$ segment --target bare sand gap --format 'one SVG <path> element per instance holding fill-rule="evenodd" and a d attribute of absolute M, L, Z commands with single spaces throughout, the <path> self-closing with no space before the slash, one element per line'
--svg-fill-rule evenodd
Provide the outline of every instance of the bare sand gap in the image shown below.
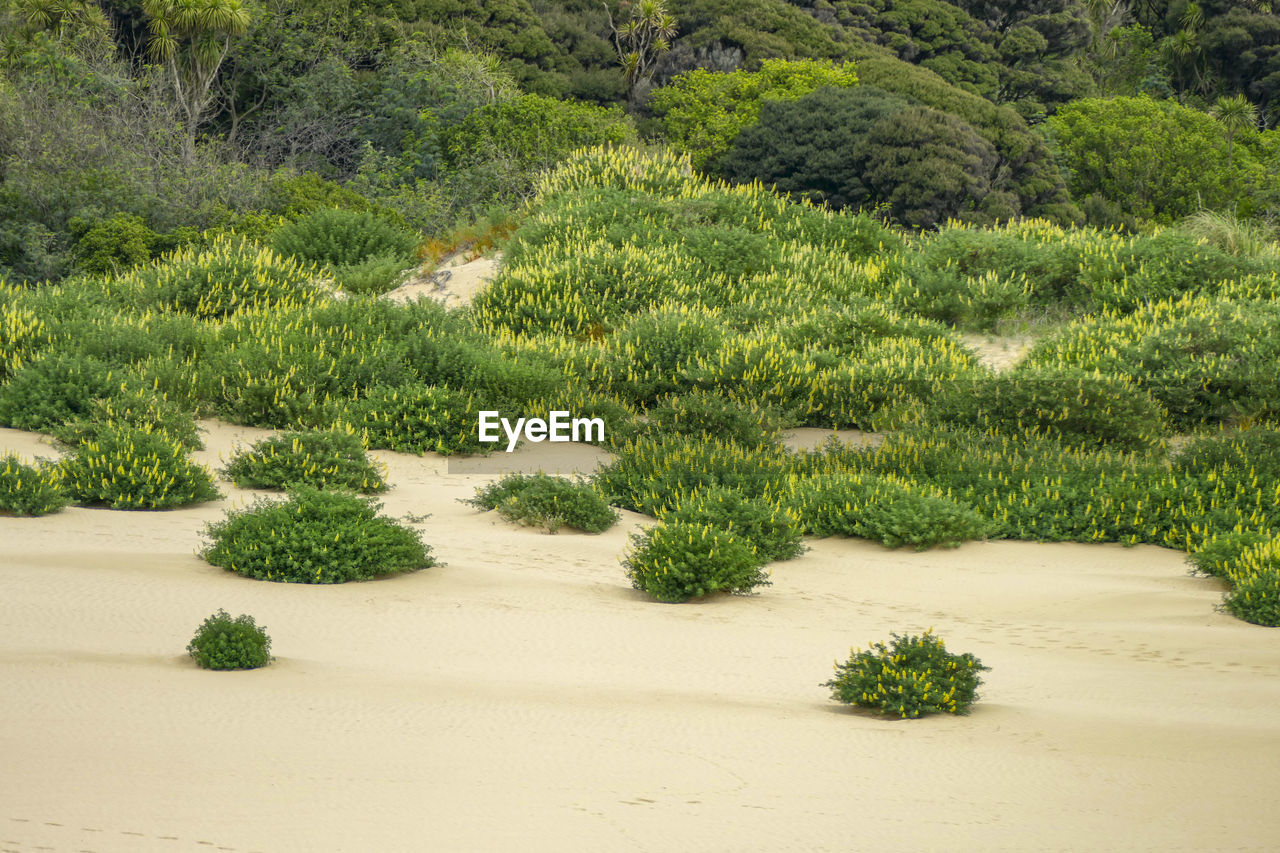
<path fill-rule="evenodd" d="M 629 587 L 619 562 L 637 514 L 600 537 L 523 529 L 458 503 L 494 473 L 450 473 L 447 460 L 379 452 L 395 488 L 384 497 L 387 514 L 431 514 L 416 524 L 447 565 L 380 582 L 319 587 L 254 582 L 208 566 L 196 557 L 202 526 L 253 495 L 229 488 L 226 501 L 170 512 L 122 512 L 76 508 L 39 519 L 0 518 L 0 757 L 0 849 L 82 851 L 713 850 L 978 850 L 1265 849 L 1280 840 L 1280 634 L 1215 613 L 1219 584 L 1187 576 L 1181 554 L 1154 548 L 992 542 L 917 554 L 844 539 L 815 541 L 805 557 L 773 566 L 773 585 L 759 594 L 675 606 L 652 603 Z M 900 722 L 861 715 L 830 702 L 821 683 L 852 646 L 928 628 L 993 667 L 973 715 Z M 263 671 L 200 672 L 182 652 L 199 621 L 219 607 L 252 614 L 271 631 L 278 660 Z M 267 432 L 208 423 L 208 462 Z M 0 448 L 53 455 L 30 434 L 2 430 Z M 569 468 L 591 461 L 593 449 L 568 448 Z M 556 454 L 545 445 L 530 449 L 554 469 Z"/>

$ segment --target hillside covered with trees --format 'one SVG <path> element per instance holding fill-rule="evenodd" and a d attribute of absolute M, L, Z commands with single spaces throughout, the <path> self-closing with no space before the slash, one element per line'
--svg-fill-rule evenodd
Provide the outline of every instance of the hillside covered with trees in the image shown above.
<path fill-rule="evenodd" d="M 37 281 L 122 268 L 227 229 L 265 241 L 280 223 L 322 208 L 369 212 L 425 237 L 446 238 L 459 224 L 510 217 L 528 196 L 534 176 L 582 145 L 644 142 L 687 153 L 708 176 L 766 183 L 830 206 L 861 208 L 904 228 L 934 228 L 950 219 L 992 224 L 1029 216 L 1138 230 L 1210 209 L 1268 226 L 1279 211 L 1280 19 L 1266 2 L 1078 2 L 980 3 L 675 0 L 617 4 L 517 0 L 299 3 L 282 0 L 5 0 L 0 9 L 0 272 L 13 281 Z"/>

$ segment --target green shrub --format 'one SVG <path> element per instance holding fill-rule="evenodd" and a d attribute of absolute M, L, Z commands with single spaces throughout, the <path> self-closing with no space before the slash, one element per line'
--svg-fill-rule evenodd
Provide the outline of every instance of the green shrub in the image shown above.
<path fill-rule="evenodd" d="M 187 449 L 179 442 L 162 433 L 124 426 L 99 428 L 93 438 L 81 442 L 59 465 L 64 490 L 77 502 L 90 505 L 104 504 L 114 509 L 163 509 L 221 498 L 207 468 L 191 461 Z"/>
<path fill-rule="evenodd" d="M 411 258 L 418 241 L 415 234 L 369 212 L 330 208 L 315 211 L 278 229 L 272 237 L 272 247 L 279 255 L 313 263 L 337 266 L 362 264 L 372 258 Z"/>
<path fill-rule="evenodd" d="M 1236 576 L 1232 588 L 1224 595 L 1223 606 L 1231 614 L 1244 621 L 1268 627 L 1280 627 L 1280 567 L 1274 559 L 1269 566 Z"/>
<path fill-rule="evenodd" d="M 1198 478 L 1228 476 L 1233 472 L 1248 472 L 1250 476 L 1272 483 L 1280 482 L 1280 425 L 1259 424 L 1247 429 L 1227 430 L 1196 437 L 1181 448 L 1174 459 L 1175 470 Z"/>
<path fill-rule="evenodd" d="M 0 303 L 0 382 L 6 380 L 50 342 L 48 325 L 38 312 L 22 306 Z M 0 300 L 5 296 L 5 285 L 0 279 Z"/>
<path fill-rule="evenodd" d="M 370 447 L 417 454 L 432 452 L 444 455 L 473 453 L 488 450 L 492 446 L 478 442 L 478 412 L 485 407 L 477 402 L 474 395 L 459 391 L 416 383 L 409 383 L 398 387 L 378 386 L 371 389 L 366 396 L 339 410 L 339 416 L 364 433 Z"/>
<path fill-rule="evenodd" d="M 1232 570 L 1244 553 L 1263 543 L 1270 541 L 1273 537 L 1267 533 L 1245 530 L 1214 534 L 1197 550 L 1188 555 L 1188 560 L 1195 571 L 1206 575 L 1224 578 L 1229 578 Z"/>
<path fill-rule="evenodd" d="M 891 644 L 875 643 L 866 651 L 855 651 L 847 662 L 835 664 L 835 678 L 821 685 L 831 689 L 833 699 L 906 719 L 932 713 L 965 714 L 977 699 L 977 688 L 981 683 L 980 672 L 990 670 L 970 653 L 958 655 L 947 652 L 943 641 L 927 632 L 918 636 L 901 636 L 893 633 Z"/>
<path fill-rule="evenodd" d="M 627 400 L 642 405 L 652 403 L 660 396 L 686 389 L 690 383 L 681 376 L 681 370 L 700 357 L 705 357 L 717 352 L 725 333 L 720 324 L 710 315 L 683 309 L 637 314 L 627 324 L 608 339 L 605 347 L 606 357 L 616 364 L 615 373 L 618 377 L 610 391 Z"/>
<path fill-rule="evenodd" d="M 667 435 L 704 436 L 733 441 L 745 447 L 777 446 L 782 429 L 791 422 L 775 410 L 750 403 L 740 403 L 710 391 L 692 390 L 679 394 L 668 395 L 658 399 L 648 410 L 644 431 L 653 435 Z"/>
<path fill-rule="evenodd" d="M 595 471 L 594 482 L 611 504 L 653 515 L 662 509 L 672 509 L 689 495 L 702 488 L 720 486 L 737 489 L 748 497 L 762 496 L 778 489 L 787 478 L 789 462 L 784 452 L 770 449 L 749 449 L 730 441 L 706 437 L 665 436 L 656 439 L 640 437 L 617 448 L 617 459 Z"/>
<path fill-rule="evenodd" d="M 56 467 L 45 465 L 34 466 L 25 464 L 13 453 L 0 458 L 0 511 L 22 516 L 39 516 L 57 511 L 66 505 L 67 499 L 60 487 Z"/>
<path fill-rule="evenodd" d="M 803 523 L 788 507 L 781 507 L 761 498 L 750 498 L 733 489 L 709 488 L 694 493 L 671 510 L 662 512 L 658 518 L 665 523 L 683 523 L 704 526 L 729 533 L 736 539 L 750 545 L 764 562 L 788 560 L 800 555 L 806 549 L 802 543 Z"/>
<path fill-rule="evenodd" d="M 31 431 L 46 431 L 90 414 L 93 402 L 112 382 L 112 367 L 95 358 L 51 351 L 31 361 L 17 371 L 0 389 L 0 425 Z"/>
<path fill-rule="evenodd" d="M 335 280 L 339 288 L 348 293 L 380 295 L 394 289 L 399 283 L 402 275 L 409 263 L 405 258 L 393 255 L 375 255 L 358 263 L 336 266 L 332 268 Z"/>
<path fill-rule="evenodd" d="M 200 449 L 203 445 L 196 422 L 191 413 L 167 397 L 164 393 L 141 387 L 135 382 L 127 381 L 110 391 L 110 396 L 96 398 L 89 402 L 87 414 L 49 428 L 49 432 L 60 442 L 73 447 L 84 441 L 94 440 L 103 429 L 130 427 L 163 434 L 189 450 Z"/>
<path fill-rule="evenodd" d="M 306 485 L 321 489 L 330 488 L 345 489 L 366 494 L 383 491 L 388 487 L 378 466 L 369 461 L 362 438 L 351 429 L 336 428 L 328 431 L 288 433 L 259 441 L 251 449 L 239 451 L 223 470 L 224 475 L 241 488 L 275 489 L 282 490 L 297 485 Z"/>
<path fill-rule="evenodd" d="M 669 86 L 655 90 L 649 104 L 661 124 L 663 134 L 674 150 L 690 154 L 697 169 L 712 165 L 729 150 L 743 129 L 755 124 L 765 104 L 803 97 L 821 87 L 852 87 L 858 82 L 853 63 L 836 64 L 830 61 L 766 59 L 758 72 L 736 71 L 726 73 L 697 69 L 676 77 Z"/>
<path fill-rule="evenodd" d="M 595 145 L 620 144 L 634 140 L 635 134 L 622 110 L 566 101 L 535 94 L 526 94 L 511 99 L 492 102 L 472 111 L 460 123 L 446 130 L 445 145 L 450 166 L 455 169 L 498 163 L 510 171 L 506 186 L 500 188 L 510 193 L 526 192 L 536 173 L 556 165 L 574 150 Z"/>
<path fill-rule="evenodd" d="M 209 524 L 204 532 L 210 543 L 200 555 L 211 564 L 253 579 L 295 583 L 339 583 L 370 579 L 427 568 L 436 563 L 416 532 L 376 513 L 381 506 L 361 497 L 306 487 L 295 487 L 284 502 L 259 500 L 244 509 L 228 512 L 223 521 Z"/>
<path fill-rule="evenodd" d="M 1280 361 L 1280 338 L 1270 332 L 1280 320 L 1280 303 L 1233 303 L 1207 296 L 1190 296 L 1150 303 L 1128 313 L 1110 312 L 1076 321 L 1036 345 L 1023 361 L 1027 365 L 1071 365 L 1091 371 L 1126 377 L 1147 390 L 1167 410 L 1169 422 L 1175 430 L 1186 431 L 1202 425 L 1247 418 L 1265 419 L 1280 412 L 1280 378 L 1273 366 Z"/>
<path fill-rule="evenodd" d="M 831 473 L 793 481 L 781 500 L 804 525 L 806 533 L 818 536 L 842 535 L 878 541 L 892 549 L 908 543 L 920 551 L 936 545 L 951 547 L 987 535 L 989 524 L 971 507 L 940 495 L 926 487 L 911 487 L 869 474 Z"/>
<path fill-rule="evenodd" d="M 992 271 L 971 275 L 962 275 L 952 268 L 931 266 L 918 258 L 913 258 L 903 264 L 902 271 L 890 279 L 888 296 L 895 308 L 955 326 L 988 331 L 994 329 L 1000 321 L 1025 309 L 1030 300 L 1031 284 L 1020 274 L 1004 276 Z"/>
<path fill-rule="evenodd" d="M 202 669 L 225 670 L 252 669 L 266 666 L 272 659 L 270 655 L 271 640 L 264 627 L 258 626 L 252 616 L 245 614 L 232 618 L 226 611 L 219 609 L 216 613 L 205 619 L 187 646 L 187 652 Z"/>
<path fill-rule="evenodd" d="M 770 583 L 760 558 L 750 546 L 734 538 L 731 534 L 714 530 L 711 526 L 676 522 L 671 524 L 660 524 L 631 537 L 632 549 L 623 561 L 634 588 L 644 591 L 658 601 L 676 603 L 718 592 L 747 593 L 756 587 Z"/>
<path fill-rule="evenodd" d="M 1055 368 L 1021 368 L 973 382 L 958 382 L 929 403 L 929 416 L 938 422 L 968 426 L 998 434 L 1028 432 L 1060 439 L 1066 443 L 1087 446 L 1109 445 L 1138 451 L 1156 446 L 1167 429 L 1162 408 L 1147 391 L 1126 378 L 1093 374 L 1080 368 L 1059 367 Z"/>
<path fill-rule="evenodd" d="M 1225 567 L 1231 587 L 1223 597 L 1223 607 L 1234 616 L 1248 622 L 1269 627 L 1280 627 L 1280 538 L 1269 538 L 1241 552 L 1236 559 L 1227 563 Z"/>
<path fill-rule="evenodd" d="M 152 266 L 140 268 L 111 284 L 113 291 L 139 309 L 158 308 L 176 311 L 206 319 L 220 319 L 251 307 L 266 308 L 310 303 L 324 294 L 313 267 L 234 236 L 219 236 L 208 247 L 186 246 L 165 255 Z"/>
<path fill-rule="evenodd" d="M 485 510 L 495 510 L 508 521 L 543 527 L 552 534 L 562 526 L 568 526 L 590 533 L 599 533 L 612 527 L 619 516 L 588 483 L 575 483 L 563 478 L 539 473 L 531 475 L 512 473 L 493 483 L 477 489 L 475 497 L 464 502 Z"/>
<path fill-rule="evenodd" d="M 127 270 L 151 260 L 153 248 L 162 238 L 149 228 L 140 217 L 122 213 L 117 213 L 109 219 L 100 221 L 87 228 L 77 241 L 73 251 L 78 267 L 84 272 L 95 275 L 108 275 Z M 73 230 L 77 223 L 72 221 Z"/>

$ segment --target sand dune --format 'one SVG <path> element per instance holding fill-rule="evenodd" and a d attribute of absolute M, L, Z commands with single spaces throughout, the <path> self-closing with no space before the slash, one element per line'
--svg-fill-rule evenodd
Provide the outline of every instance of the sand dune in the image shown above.
<path fill-rule="evenodd" d="M 1219 583 L 1187 576 L 1181 554 L 1150 547 L 976 543 L 951 551 L 890 551 L 862 541 L 821 540 L 802 558 L 773 566 L 773 584 L 758 594 L 675 606 L 655 604 L 631 589 L 618 562 L 640 515 L 597 537 L 519 528 L 457 502 L 508 464 L 581 471 L 599 451 L 546 445 L 484 459 L 489 471 L 465 471 L 455 462 L 380 452 L 395 488 L 383 497 L 389 515 L 411 514 L 446 566 L 372 583 L 317 588 L 254 582 L 211 568 L 196 557 L 203 525 L 255 496 L 232 488 L 221 502 L 159 514 L 74 508 L 40 519 L 0 518 L 0 758 L 0 850 L 119 851 L 717 850 L 1263 850 L 1280 840 L 1280 648 L 1276 633 L 1215 612 Z M 929 628 L 992 667 L 973 715 L 898 722 L 852 712 L 829 701 L 821 683 L 851 646 Z M 218 608 L 251 613 L 272 633 L 277 661 L 263 671 L 220 673 L 198 671 L 182 651 L 199 621 Z M 209 462 L 266 432 L 208 423 Z M 0 448 L 53 455 L 34 435 L 2 430 Z"/>

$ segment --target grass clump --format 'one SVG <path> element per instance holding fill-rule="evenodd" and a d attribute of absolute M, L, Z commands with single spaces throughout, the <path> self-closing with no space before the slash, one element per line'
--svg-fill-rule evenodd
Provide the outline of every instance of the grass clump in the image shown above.
<path fill-rule="evenodd" d="M 60 487 L 56 468 L 46 465 L 33 466 L 24 463 L 13 453 L 0 458 L 0 511 L 22 516 L 39 516 L 58 511 L 68 502 Z"/>
<path fill-rule="evenodd" d="M 612 527 L 618 519 L 618 514 L 589 483 L 575 483 L 564 478 L 539 473 L 530 475 L 513 473 L 476 491 L 475 498 L 463 501 L 483 510 L 495 510 L 506 520 L 533 526 L 542 526 L 551 534 L 564 525 L 590 533 L 599 533 Z"/>
<path fill-rule="evenodd" d="M 270 652 L 271 640 L 264 627 L 257 626 L 252 616 L 245 614 L 233 618 L 224 610 L 220 609 L 203 621 L 187 647 L 188 652 L 200 668 L 218 670 L 252 669 L 266 666 L 271 660 Z"/>
<path fill-rule="evenodd" d="M 623 562 L 633 586 L 661 602 L 677 603 L 719 592 L 746 594 L 756 587 L 770 583 L 759 556 L 752 547 L 728 533 L 716 530 L 712 526 L 680 522 L 660 524 L 632 537 L 632 549 Z"/>
<path fill-rule="evenodd" d="M 306 485 L 321 489 L 330 488 L 345 489 L 366 494 L 385 491 L 388 487 L 379 468 L 368 459 L 362 438 L 350 430 L 335 429 L 327 431 L 293 432 L 256 442 L 250 449 L 237 453 L 222 472 L 239 487 L 284 490 L 296 485 Z"/>
<path fill-rule="evenodd" d="M 761 498 L 751 498 L 736 490 L 723 488 L 710 488 L 697 492 L 679 504 L 676 508 L 661 515 L 663 522 L 679 522 L 711 527 L 727 532 L 737 539 L 750 545 L 764 562 L 792 559 L 806 550 L 802 542 L 803 524 L 791 509 L 779 506 Z"/>
<path fill-rule="evenodd" d="M 98 430 L 93 438 L 81 441 L 59 465 L 63 489 L 77 502 L 90 505 L 106 505 L 113 509 L 164 509 L 221 498 L 208 468 L 191 461 L 188 450 L 180 443 L 163 433 L 125 426 L 106 426 Z"/>
<path fill-rule="evenodd" d="M 980 672 L 990 670 L 971 654 L 948 653 L 942 640 L 926 632 L 918 636 L 892 635 L 891 645 L 875 642 L 868 651 L 854 651 L 848 662 L 835 664 L 835 678 L 821 685 L 831 689 L 833 699 L 906 719 L 932 713 L 965 714 L 977 697 L 977 687 L 981 684 Z"/>
<path fill-rule="evenodd" d="M 258 501 L 243 510 L 229 512 L 223 521 L 209 524 L 204 532 L 211 544 L 200 554 L 207 562 L 250 578 L 289 583 L 342 583 L 376 578 L 431 567 L 436 562 L 416 532 L 376 513 L 381 506 L 359 496 L 301 486 L 291 489 L 287 501 Z"/>

